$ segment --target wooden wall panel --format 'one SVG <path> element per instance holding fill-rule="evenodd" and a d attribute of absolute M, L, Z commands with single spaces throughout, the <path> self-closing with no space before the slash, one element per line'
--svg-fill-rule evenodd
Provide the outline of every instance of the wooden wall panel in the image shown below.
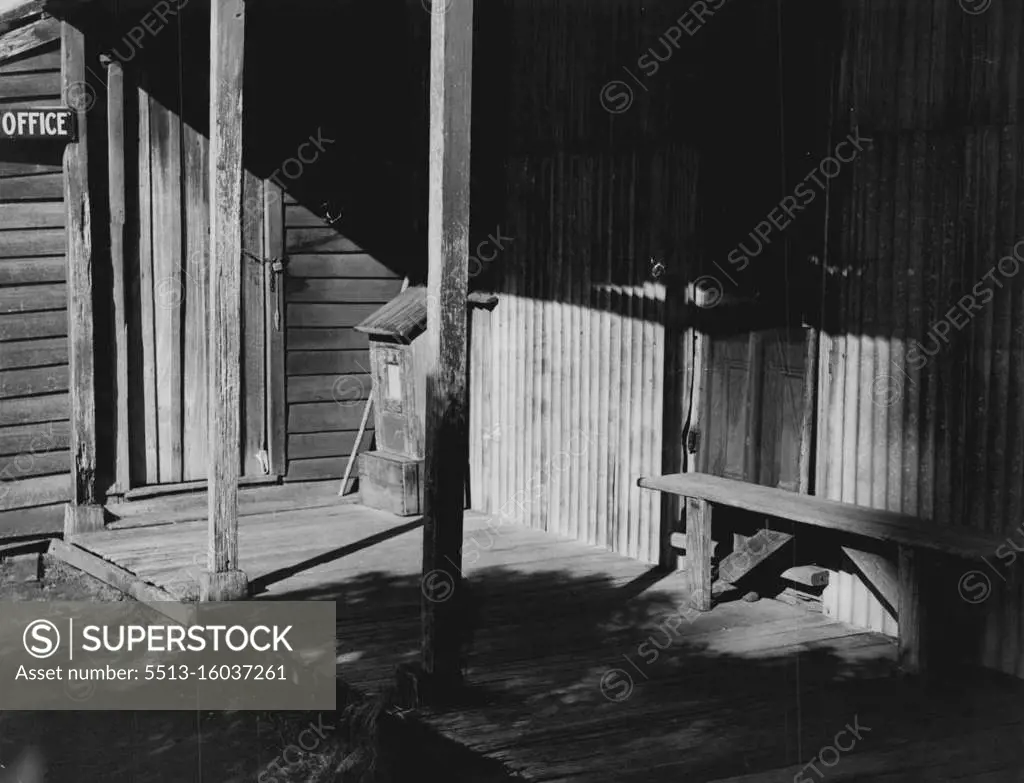
<path fill-rule="evenodd" d="M 402 281 L 397 274 L 342 234 L 309 208 L 288 198 L 285 210 L 285 242 L 290 257 L 284 278 L 286 310 L 287 436 L 287 480 L 341 479 L 372 387 L 367 337 L 352 328 L 399 292 Z M 371 415 L 359 450 L 368 450 L 372 447 L 373 420 Z"/>
<path fill-rule="evenodd" d="M 61 148 L 49 144 L 0 146 L 0 513 L 0 537 L 61 530 L 61 506 L 70 496 L 67 316 L 63 187 Z M 38 105 L 60 105 L 60 44 L 54 43 L 0 63 L 0 109 L 26 101 Z"/>

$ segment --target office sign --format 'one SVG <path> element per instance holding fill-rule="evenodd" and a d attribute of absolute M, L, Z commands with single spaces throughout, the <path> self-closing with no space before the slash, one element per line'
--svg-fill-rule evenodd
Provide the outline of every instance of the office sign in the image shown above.
<path fill-rule="evenodd" d="M 0 109 L 0 140 L 52 140 L 72 142 L 77 139 L 77 130 L 76 113 L 71 109 L 58 107 L 56 108 Z"/>

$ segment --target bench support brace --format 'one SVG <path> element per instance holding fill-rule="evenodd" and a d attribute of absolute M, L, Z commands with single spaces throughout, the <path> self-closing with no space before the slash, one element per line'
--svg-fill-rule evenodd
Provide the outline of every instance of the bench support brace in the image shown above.
<path fill-rule="evenodd" d="M 928 572 L 927 555 L 909 546 L 900 545 L 899 549 L 898 578 L 899 582 L 898 603 L 898 626 L 899 630 L 898 649 L 898 660 L 900 668 L 911 674 L 923 673 L 927 668 L 927 596 Z"/>
<path fill-rule="evenodd" d="M 687 533 L 686 564 L 692 606 L 699 611 L 710 611 L 712 606 L 712 505 L 704 499 L 686 498 L 686 529 Z"/>

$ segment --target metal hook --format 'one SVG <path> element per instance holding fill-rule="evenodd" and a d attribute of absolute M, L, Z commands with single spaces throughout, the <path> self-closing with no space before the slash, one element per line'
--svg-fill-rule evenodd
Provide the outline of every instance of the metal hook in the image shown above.
<path fill-rule="evenodd" d="M 339 214 L 335 216 L 331 214 L 332 212 L 330 202 L 326 201 L 322 203 L 321 208 L 324 214 L 324 218 L 330 226 L 341 220 L 343 216 L 343 211 Z"/>

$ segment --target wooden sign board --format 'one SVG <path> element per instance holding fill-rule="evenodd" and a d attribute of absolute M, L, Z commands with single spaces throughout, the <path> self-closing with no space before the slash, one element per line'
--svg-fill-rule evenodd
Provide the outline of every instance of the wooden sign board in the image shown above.
<path fill-rule="evenodd" d="M 77 138 L 77 123 L 76 112 L 72 109 L 56 107 L 58 108 L 0 109 L 0 140 L 42 140 L 74 142 Z"/>

